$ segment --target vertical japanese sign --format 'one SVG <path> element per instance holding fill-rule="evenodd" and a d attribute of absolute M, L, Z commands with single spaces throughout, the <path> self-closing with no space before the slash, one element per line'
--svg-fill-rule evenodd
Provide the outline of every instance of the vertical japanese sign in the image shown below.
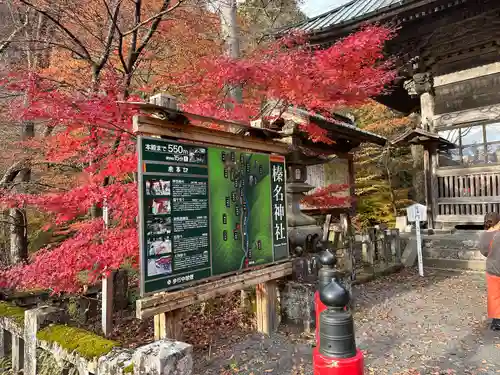
<path fill-rule="evenodd" d="M 271 155 L 270 159 L 271 171 L 272 208 L 273 236 L 273 243 L 275 260 L 279 260 L 288 257 L 287 219 L 286 216 L 286 195 L 285 178 L 286 180 L 284 158 L 279 156 Z"/>
<path fill-rule="evenodd" d="M 139 137 L 139 195 L 140 205 L 141 291 L 142 295 L 164 290 L 170 290 L 188 283 L 214 276 L 230 274 L 236 271 L 274 262 L 288 257 L 288 248 L 286 215 L 285 168 L 284 158 L 280 156 L 247 152 L 241 150 L 203 146 L 154 138 Z"/>

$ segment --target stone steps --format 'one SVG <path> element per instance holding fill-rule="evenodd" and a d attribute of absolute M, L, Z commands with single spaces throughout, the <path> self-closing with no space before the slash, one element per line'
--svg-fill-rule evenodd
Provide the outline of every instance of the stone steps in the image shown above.
<path fill-rule="evenodd" d="M 423 249 L 424 267 L 446 269 L 471 270 L 480 271 L 484 271 L 486 258 L 479 252 L 479 238 L 480 232 L 476 231 L 458 232 L 451 234 L 446 234 L 426 235 L 422 236 Z M 403 261 L 406 266 L 414 266 L 417 262 L 416 239 L 413 234 L 405 240 L 407 245 L 403 254 Z"/>
<path fill-rule="evenodd" d="M 476 260 L 447 259 L 424 258 L 424 267 L 427 268 L 443 269 L 462 270 L 480 271 L 484 272 L 486 264 L 485 260 L 482 261 Z"/>
<path fill-rule="evenodd" d="M 475 249 L 459 249 L 440 248 L 425 246 L 423 249 L 423 258 L 440 259 L 470 260 L 484 261 L 485 258 L 477 248 Z"/>

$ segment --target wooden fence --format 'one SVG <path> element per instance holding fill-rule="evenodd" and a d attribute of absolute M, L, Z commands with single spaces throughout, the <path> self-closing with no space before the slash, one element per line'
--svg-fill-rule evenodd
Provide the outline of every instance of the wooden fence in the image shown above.
<path fill-rule="evenodd" d="M 495 211 L 500 213 L 500 173 L 496 172 L 490 168 L 478 168 L 468 169 L 439 170 L 437 179 L 438 185 L 437 209 L 438 221 L 453 222 L 465 224 L 473 224 L 481 220 L 485 213 Z"/>

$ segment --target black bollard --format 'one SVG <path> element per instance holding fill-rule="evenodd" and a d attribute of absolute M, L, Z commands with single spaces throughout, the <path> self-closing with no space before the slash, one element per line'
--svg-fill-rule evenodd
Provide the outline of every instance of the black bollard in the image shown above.
<path fill-rule="evenodd" d="M 336 272 L 334 268 L 337 262 L 337 260 L 334 254 L 328 250 L 322 250 L 319 255 L 319 260 L 321 267 L 318 273 L 318 290 L 320 290 L 330 283 L 333 278 L 335 278 Z M 318 247 L 324 248 L 322 244 L 318 244 L 317 248 Z"/>
<path fill-rule="evenodd" d="M 323 288 L 330 283 L 335 276 L 335 271 L 334 267 L 337 261 L 335 256 L 331 252 L 327 250 L 323 250 L 324 248 L 323 244 L 318 243 L 317 247 L 319 247 L 318 251 L 322 250 L 319 254 L 319 263 L 322 265 L 318 273 L 318 285 L 317 290 L 315 293 L 315 311 L 316 333 L 315 331 L 316 339 L 316 346 L 319 346 L 319 336 L 320 318 L 320 314 L 327 308 L 321 301 L 319 295 L 319 290 Z"/>
<path fill-rule="evenodd" d="M 356 356 L 357 352 L 354 333 L 354 324 L 351 312 L 345 307 L 349 304 L 350 298 L 349 292 L 340 284 L 335 277 L 330 278 L 330 282 L 327 284 L 326 276 L 319 289 L 319 298 L 326 308 L 320 315 L 319 344 L 319 352 L 326 357 L 341 358 L 351 358 Z"/>
<path fill-rule="evenodd" d="M 364 364 L 363 353 L 356 347 L 353 317 L 348 307 L 350 300 L 350 294 L 338 281 L 334 267 L 336 263 L 336 256 L 327 250 L 323 250 L 319 259 L 322 265 L 318 277 L 318 291 L 316 295 L 316 312 L 319 317 L 317 328 L 317 345 L 313 350 L 314 375 L 364 375 Z"/>

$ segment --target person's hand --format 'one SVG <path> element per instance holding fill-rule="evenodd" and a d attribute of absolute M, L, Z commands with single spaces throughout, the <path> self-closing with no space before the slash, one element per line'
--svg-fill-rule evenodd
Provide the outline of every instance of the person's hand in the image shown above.
<path fill-rule="evenodd" d="M 490 231 L 495 231 L 500 230 L 500 222 L 498 223 L 494 226 L 487 230 Z"/>

